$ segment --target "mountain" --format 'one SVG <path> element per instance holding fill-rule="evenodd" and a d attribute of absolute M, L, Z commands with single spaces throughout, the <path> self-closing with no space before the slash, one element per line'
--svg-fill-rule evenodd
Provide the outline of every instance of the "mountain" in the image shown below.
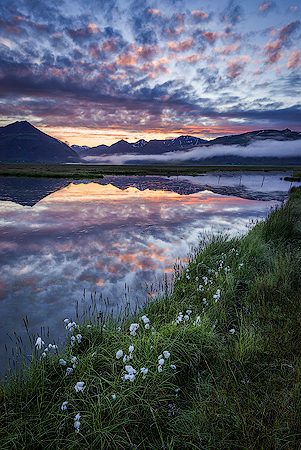
<path fill-rule="evenodd" d="M 297 140 L 301 139 L 301 133 L 292 131 L 288 128 L 280 131 L 271 129 L 258 131 L 249 132 L 237 135 L 232 135 L 220 137 L 214 139 L 209 141 L 207 145 L 238 145 L 245 146 L 250 144 L 255 141 L 261 141 L 269 139 L 273 140 L 284 141 L 288 141 Z"/>
<path fill-rule="evenodd" d="M 73 162 L 80 162 L 81 160 L 77 153 L 66 144 L 40 131 L 36 128 L 26 121 L 18 121 L 0 128 L 0 162 L 21 162 L 42 163 L 50 162 L 54 163 Z"/>
<path fill-rule="evenodd" d="M 88 148 L 80 153 L 81 157 L 104 156 L 109 156 L 115 154 L 128 154 L 151 155 L 161 154 L 170 151 L 186 150 L 198 145 L 199 145 L 209 142 L 206 140 L 191 136 L 181 136 L 177 138 L 169 140 L 152 140 L 148 142 L 143 139 L 131 144 L 123 140 L 118 141 L 109 147 L 104 145 L 100 145 L 96 147 Z"/>

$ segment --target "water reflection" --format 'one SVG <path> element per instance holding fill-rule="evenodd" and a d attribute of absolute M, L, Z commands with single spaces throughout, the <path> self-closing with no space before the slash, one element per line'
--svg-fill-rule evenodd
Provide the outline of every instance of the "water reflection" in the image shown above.
<path fill-rule="evenodd" d="M 162 279 L 162 273 L 171 273 L 176 259 L 186 257 L 191 247 L 198 243 L 200 233 L 225 230 L 232 234 L 245 232 L 250 220 L 265 216 L 275 201 L 256 201 L 230 196 L 223 196 L 207 190 L 187 195 L 181 195 L 172 191 L 129 188 L 122 190 L 110 184 L 106 185 L 95 183 L 72 183 L 50 194 L 32 206 L 22 205 L 9 201 L 0 201 L 0 271 L 0 302 L 1 314 L 0 357 L 2 357 L 4 343 L 8 341 L 6 333 L 24 335 L 23 319 L 27 314 L 31 330 L 38 332 L 41 326 L 50 327 L 53 337 L 62 332 L 61 319 L 74 316 L 75 302 L 81 299 L 84 291 L 101 293 L 104 298 L 108 297 L 112 308 L 124 301 L 125 284 L 130 287 L 130 299 L 133 305 L 145 298 L 144 285 Z"/>

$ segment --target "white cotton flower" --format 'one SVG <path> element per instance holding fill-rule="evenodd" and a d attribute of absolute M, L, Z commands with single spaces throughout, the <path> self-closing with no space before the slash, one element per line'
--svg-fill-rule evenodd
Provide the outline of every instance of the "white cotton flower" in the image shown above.
<path fill-rule="evenodd" d="M 116 394 L 113 394 L 111 395 L 113 400 L 117 399 L 116 398 Z"/>
<path fill-rule="evenodd" d="M 78 412 L 74 419 L 74 421 L 79 421 L 81 417 L 81 414 L 79 413 Z"/>
<path fill-rule="evenodd" d="M 49 343 L 48 346 L 49 349 L 53 349 L 51 348 L 53 347 L 51 343 Z"/>
<path fill-rule="evenodd" d="M 67 407 L 68 401 L 67 401 L 63 402 L 63 404 L 61 406 L 61 410 L 63 411 L 67 409 Z"/>
<path fill-rule="evenodd" d="M 70 319 L 66 318 L 62 321 L 67 325 L 70 321 Z"/>
<path fill-rule="evenodd" d="M 130 374 L 135 374 L 138 372 L 130 365 L 126 365 L 125 368 L 126 371 Z"/>
<path fill-rule="evenodd" d="M 128 380 L 132 382 L 135 380 L 135 374 L 125 374 L 123 378 L 125 379 L 123 380 Z"/>
<path fill-rule="evenodd" d="M 189 319 L 189 315 L 185 315 L 184 317 L 184 321 L 190 320 Z"/>
<path fill-rule="evenodd" d="M 158 360 L 159 359 L 163 358 L 163 354 L 161 354 L 158 356 Z"/>
<path fill-rule="evenodd" d="M 235 329 L 233 328 L 228 331 L 233 334 L 235 333 Z"/>
<path fill-rule="evenodd" d="M 170 366 L 171 369 L 176 370 L 176 365 L 172 364 Z"/>
<path fill-rule="evenodd" d="M 186 310 L 186 314 L 190 315 L 192 312 L 192 310 Z"/>
<path fill-rule="evenodd" d="M 162 372 L 162 367 L 160 364 L 158 367 L 158 372 Z"/>
<path fill-rule="evenodd" d="M 141 373 L 144 375 L 146 375 L 148 372 L 148 368 L 140 368 Z"/>
<path fill-rule="evenodd" d="M 73 336 L 71 336 L 71 346 L 74 346 L 75 345 L 75 341 L 77 339 Z"/>
<path fill-rule="evenodd" d="M 121 331 L 121 327 L 119 327 L 121 326 L 117 327 L 117 331 L 120 332 Z"/>
<path fill-rule="evenodd" d="M 44 351 L 42 354 L 43 357 L 46 357 L 46 353 Z"/>
<path fill-rule="evenodd" d="M 133 323 L 132 325 L 131 323 L 129 330 L 130 330 L 130 334 L 134 336 L 136 335 L 136 332 L 139 327 L 139 324 L 135 323 Z"/>
<path fill-rule="evenodd" d="M 38 350 L 41 350 L 42 346 L 44 346 L 45 343 L 44 342 L 41 337 L 38 337 L 36 341 L 35 346 Z"/>
<path fill-rule="evenodd" d="M 144 314 L 141 318 L 141 319 L 144 323 L 145 324 L 149 323 L 150 321 L 150 319 L 145 315 Z"/>
<path fill-rule="evenodd" d="M 170 352 L 168 351 L 163 351 L 163 354 L 166 359 L 170 357 Z"/>
<path fill-rule="evenodd" d="M 77 357 L 73 356 L 75 357 L 72 357 L 70 361 L 72 362 L 70 363 L 77 364 L 78 360 L 77 362 Z"/>
<path fill-rule="evenodd" d="M 126 355 L 123 357 L 123 361 L 124 363 L 129 362 L 130 358 L 130 356 Z"/>
<path fill-rule="evenodd" d="M 129 353 L 132 353 L 134 350 L 134 345 L 130 345 L 129 348 Z"/>
<path fill-rule="evenodd" d="M 123 351 L 121 349 L 117 351 L 116 355 L 116 359 L 120 359 L 123 355 Z"/>
<path fill-rule="evenodd" d="M 76 337 L 78 343 L 81 343 L 82 337 L 82 335 L 81 334 L 77 334 Z"/>
<path fill-rule="evenodd" d="M 78 433 L 79 433 L 80 421 L 75 421 L 74 424 L 75 432 Z"/>
<path fill-rule="evenodd" d="M 195 280 L 198 281 L 199 281 L 199 277 L 196 277 Z"/>
<path fill-rule="evenodd" d="M 149 329 L 150 328 L 150 324 L 148 323 L 145 324 L 145 329 Z"/>
<path fill-rule="evenodd" d="M 199 316 L 198 315 L 193 323 L 194 326 L 197 326 L 201 324 L 201 317 Z"/>
<path fill-rule="evenodd" d="M 84 382 L 77 382 L 74 388 L 75 388 L 76 392 L 84 392 L 85 388 L 86 387 Z"/>
<path fill-rule="evenodd" d="M 73 372 L 73 368 L 68 367 L 66 370 L 66 375 L 65 373 L 66 376 Z"/>
<path fill-rule="evenodd" d="M 92 328 L 92 326 L 93 325 L 89 324 L 88 323 L 87 328 Z"/>
<path fill-rule="evenodd" d="M 158 360 L 158 364 L 161 365 L 165 364 L 164 363 L 164 359 L 162 358 Z"/>
<path fill-rule="evenodd" d="M 91 354 L 91 358 L 94 358 L 96 356 L 96 352 L 94 352 Z"/>
<path fill-rule="evenodd" d="M 64 359 L 60 359 L 59 362 L 61 365 L 66 365 L 66 361 Z"/>

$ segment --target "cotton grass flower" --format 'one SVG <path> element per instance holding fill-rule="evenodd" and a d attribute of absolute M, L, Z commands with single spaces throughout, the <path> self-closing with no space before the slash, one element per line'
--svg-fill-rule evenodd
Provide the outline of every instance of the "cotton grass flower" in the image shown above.
<path fill-rule="evenodd" d="M 59 362 L 61 365 L 66 365 L 67 364 L 65 360 L 64 359 L 60 359 Z"/>
<path fill-rule="evenodd" d="M 63 402 L 63 404 L 61 406 L 61 410 L 63 411 L 67 409 L 67 407 L 68 401 L 67 401 Z"/>
<path fill-rule="evenodd" d="M 76 337 L 78 344 L 80 344 L 82 339 L 82 335 L 81 334 L 77 334 Z"/>
<path fill-rule="evenodd" d="M 127 365 L 126 364 L 125 369 L 127 372 L 126 374 L 122 376 L 123 381 L 124 380 L 128 380 L 132 382 L 136 379 L 135 378 L 137 372 L 131 365 Z"/>
<path fill-rule="evenodd" d="M 116 359 L 120 359 L 123 355 L 123 351 L 121 349 L 117 351 L 116 355 Z"/>
<path fill-rule="evenodd" d="M 129 353 L 131 354 L 134 350 L 134 345 L 130 345 L 129 348 Z"/>
<path fill-rule="evenodd" d="M 111 396 L 114 401 L 116 398 L 116 394 L 112 394 Z"/>
<path fill-rule="evenodd" d="M 79 413 L 75 416 L 74 420 L 74 424 L 75 432 L 78 433 L 79 433 L 80 421 L 80 413 Z"/>
<path fill-rule="evenodd" d="M 170 366 L 171 369 L 176 370 L 176 365 L 172 364 Z"/>
<path fill-rule="evenodd" d="M 137 329 L 138 331 L 139 325 L 140 324 L 134 323 L 132 325 L 131 323 L 129 330 L 130 330 L 130 334 L 133 336 L 137 335 L 136 334 Z"/>
<path fill-rule="evenodd" d="M 233 334 L 235 333 L 235 329 L 233 328 L 228 331 Z"/>
<path fill-rule="evenodd" d="M 73 368 L 67 367 L 65 376 L 69 375 L 73 372 Z"/>
<path fill-rule="evenodd" d="M 42 350 L 41 349 L 45 344 L 41 337 L 39 337 L 36 339 L 35 346 L 38 350 Z"/>
<path fill-rule="evenodd" d="M 170 357 L 170 352 L 168 351 L 163 351 L 163 354 L 166 359 Z"/>
<path fill-rule="evenodd" d="M 162 358 L 158 360 L 158 364 L 161 365 L 165 364 L 164 363 L 164 359 Z"/>
<path fill-rule="evenodd" d="M 74 388 L 76 392 L 79 392 L 77 393 L 81 392 L 83 393 L 85 389 L 85 387 L 86 387 L 84 382 L 77 382 Z"/>

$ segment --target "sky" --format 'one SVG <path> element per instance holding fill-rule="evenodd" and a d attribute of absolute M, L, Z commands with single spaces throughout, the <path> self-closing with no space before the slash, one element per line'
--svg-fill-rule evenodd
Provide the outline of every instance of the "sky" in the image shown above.
<path fill-rule="evenodd" d="M 93 146 L 101 144 L 110 145 L 121 139 L 134 142 L 140 139 L 169 139 L 182 135 L 193 135 L 205 139 L 263 129 L 290 129 L 301 132 L 301 54 L 300 49 L 301 27 L 301 0 L 228 1 L 162 0 L 158 1 L 96 0 L 1 0 L 0 9 L 0 125 L 4 126 L 17 120 L 27 120 L 42 131 L 69 144 Z"/>

